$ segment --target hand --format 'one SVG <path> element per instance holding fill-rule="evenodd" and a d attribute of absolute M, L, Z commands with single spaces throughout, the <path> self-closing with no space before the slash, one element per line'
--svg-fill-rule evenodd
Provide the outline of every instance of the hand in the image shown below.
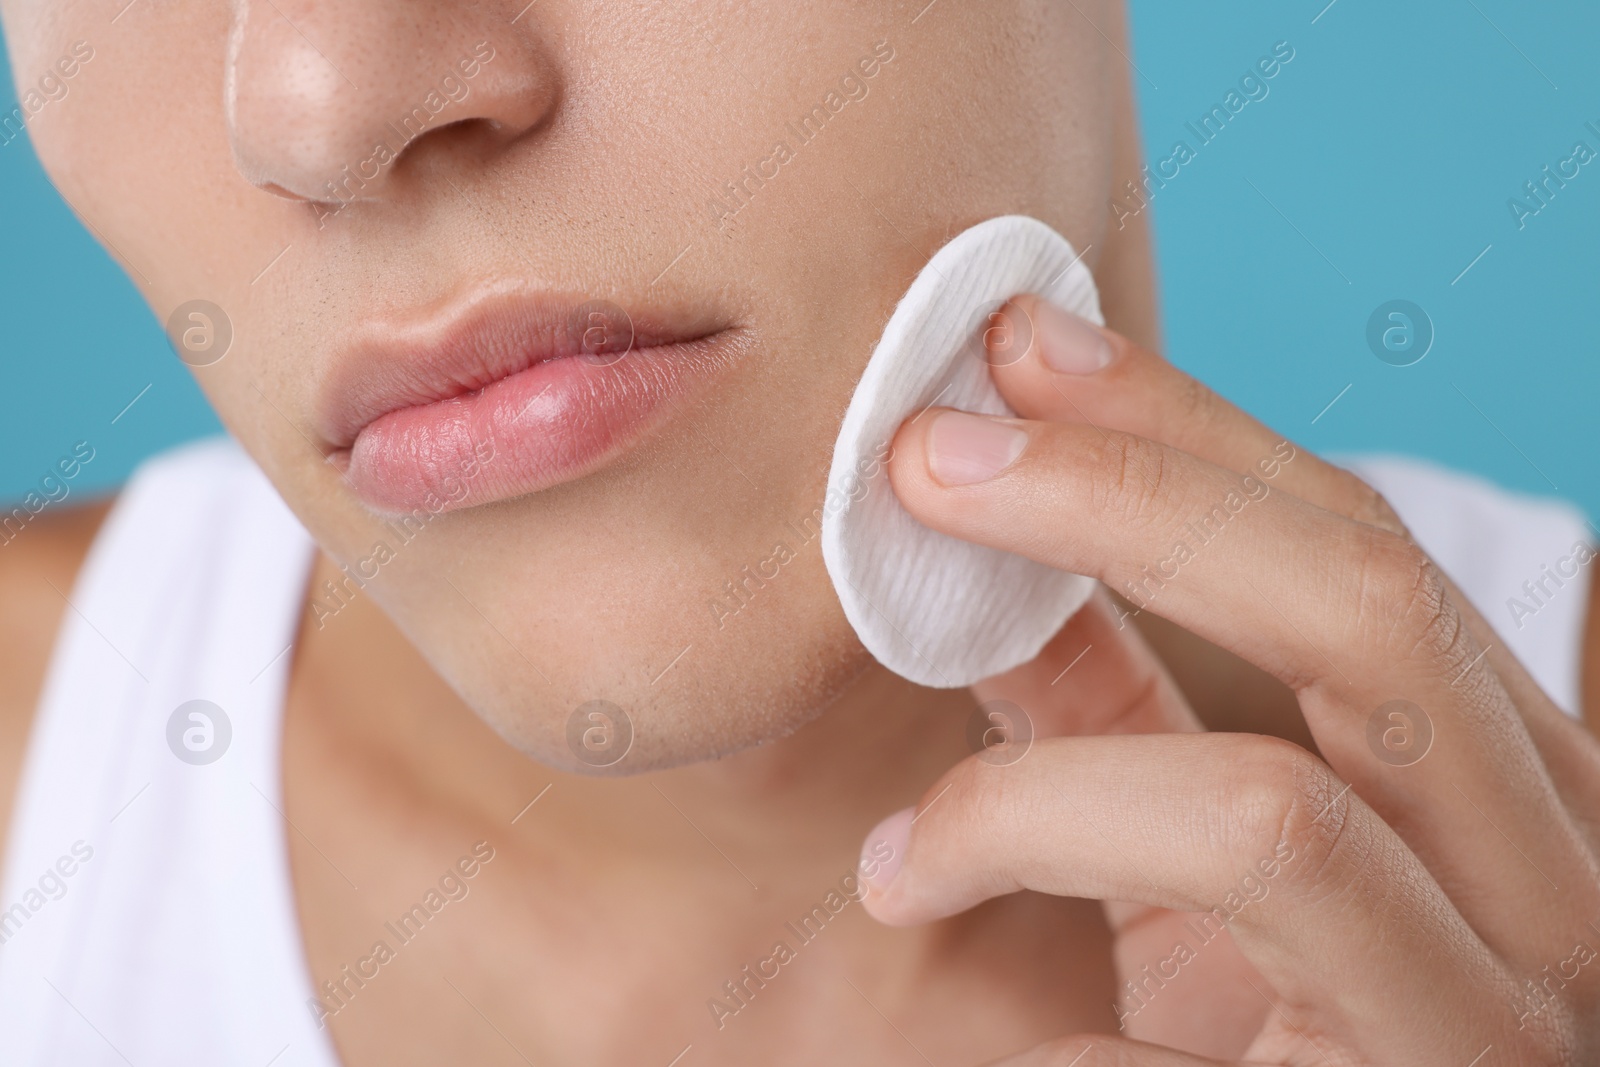
<path fill-rule="evenodd" d="M 1103 596 L 1078 615 L 1034 662 L 976 688 L 981 700 L 1010 700 L 1030 714 L 1037 739 L 1023 759 L 1003 767 L 973 756 L 953 769 L 910 811 L 891 816 L 867 840 L 890 839 L 902 861 L 873 879 L 866 907 L 889 924 L 925 923 L 1020 889 L 1107 901 L 1118 944 L 1118 1012 L 1129 1036 L 1072 1036 L 1005 1062 L 1020 1065 L 1201 1065 L 1202 1054 L 1299 1067 L 1569 1065 L 1600 1063 L 1600 744 L 1553 705 L 1369 486 L 1293 446 L 1148 351 L 1033 298 L 1017 298 L 1005 313 L 1034 330 L 1026 354 L 992 371 L 1018 420 L 942 412 L 906 423 L 896 440 L 891 475 L 899 500 L 927 526 L 1099 579 L 1128 598 L 1256 664 L 1292 687 L 1322 756 L 1270 737 L 1205 733 L 1119 608 Z"/>

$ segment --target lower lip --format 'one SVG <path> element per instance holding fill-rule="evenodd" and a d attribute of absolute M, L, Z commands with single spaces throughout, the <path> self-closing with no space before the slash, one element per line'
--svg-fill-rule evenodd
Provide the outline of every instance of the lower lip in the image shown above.
<path fill-rule="evenodd" d="M 448 511 L 536 492 L 590 474 L 643 438 L 693 387 L 731 359 L 732 334 L 721 333 L 694 341 L 653 347 L 601 359 L 579 356 L 546 360 L 470 394 L 389 412 L 365 426 L 348 449 L 335 452 L 329 459 L 344 469 L 347 482 L 365 503 L 381 512 Z"/>

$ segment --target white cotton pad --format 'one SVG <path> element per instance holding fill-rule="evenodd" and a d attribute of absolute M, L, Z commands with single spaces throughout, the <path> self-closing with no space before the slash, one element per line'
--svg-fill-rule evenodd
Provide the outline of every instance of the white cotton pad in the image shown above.
<path fill-rule="evenodd" d="M 1051 568 L 1010 553 L 961 541 L 922 526 L 895 499 L 883 460 L 901 423 L 931 405 L 980 413 L 1014 415 L 991 380 L 984 339 L 993 314 L 1014 296 L 1032 292 L 1098 324 L 1103 322 L 1094 280 L 1069 242 L 1044 223 L 1024 216 L 991 218 L 946 243 L 918 275 L 891 318 L 850 403 L 833 454 L 821 536 L 823 558 L 849 621 L 872 656 L 899 675 L 927 687 L 964 687 L 1031 660 L 1092 593 L 1093 580 Z"/>

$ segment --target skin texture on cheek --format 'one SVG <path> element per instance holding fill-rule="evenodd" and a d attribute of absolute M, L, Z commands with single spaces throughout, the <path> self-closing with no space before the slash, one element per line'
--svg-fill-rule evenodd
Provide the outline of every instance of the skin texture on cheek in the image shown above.
<path fill-rule="evenodd" d="M 365 577 L 356 592 L 382 605 L 429 663 L 500 733 L 531 755 L 570 767 L 569 720 L 588 701 L 607 700 L 633 718 L 634 748 L 616 773 L 715 756 L 793 731 L 842 694 L 869 664 L 838 609 L 812 532 L 837 426 L 878 333 L 913 275 L 948 237 L 993 214 L 1035 214 L 1097 257 L 1104 233 L 1113 112 L 1105 46 L 1074 12 L 1041 2 L 935 8 L 914 23 L 897 5 L 832 2 L 799 10 L 660 8 L 639 19 L 602 3 L 546 0 L 511 23 L 518 7 L 283 4 L 150 6 L 103 28 L 10 0 L 5 9 L 21 72 L 93 27 L 97 58 L 36 139 L 61 191 L 120 255 L 160 319 L 185 300 L 210 299 L 230 316 L 235 342 L 224 360 L 194 372 L 216 409 L 329 553 Z M 534 288 L 635 306 L 647 300 L 711 311 L 749 341 L 736 365 L 662 421 L 643 443 L 587 477 L 529 496 L 437 516 L 411 539 L 359 504 L 328 463 L 312 417 L 349 331 L 372 316 L 446 305 L 464 287 L 511 278 Z M 380 140 L 393 138 L 394 159 L 369 181 L 362 166 Z M 317 207 L 281 194 L 334 197 Z M 450 75 L 461 88 L 430 97 Z"/>

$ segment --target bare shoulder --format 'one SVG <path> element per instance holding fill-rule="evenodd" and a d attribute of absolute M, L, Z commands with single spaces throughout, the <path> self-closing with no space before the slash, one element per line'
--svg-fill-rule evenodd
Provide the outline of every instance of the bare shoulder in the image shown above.
<path fill-rule="evenodd" d="M 7 530 L 0 537 L 0 816 L 0 850 L 4 845 L 9 830 L 17 783 L 35 711 L 58 630 L 68 609 L 66 598 L 112 502 L 110 498 L 41 512 L 19 531 Z"/>

